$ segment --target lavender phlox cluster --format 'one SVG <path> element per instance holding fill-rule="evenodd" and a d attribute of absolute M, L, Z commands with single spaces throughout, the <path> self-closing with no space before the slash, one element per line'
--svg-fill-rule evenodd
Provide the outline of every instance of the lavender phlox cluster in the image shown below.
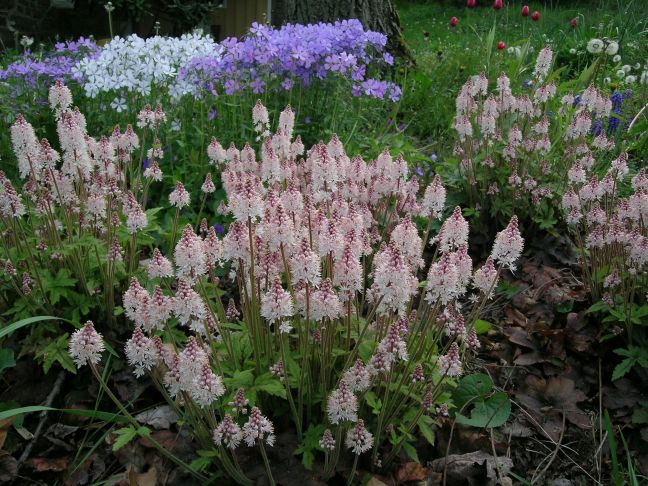
<path fill-rule="evenodd" d="M 86 59 L 90 60 L 96 58 L 99 54 L 100 49 L 93 40 L 82 37 L 75 41 L 58 42 L 54 45 L 54 50 L 38 52 L 26 51 L 17 59 L 5 68 L 0 70 L 0 81 L 7 81 L 30 90 L 39 87 L 47 89 L 58 80 L 65 83 L 76 82 L 82 82 L 82 75 L 75 70 L 76 63 Z"/>
<path fill-rule="evenodd" d="M 392 65 L 393 59 L 385 50 L 386 36 L 377 32 L 366 31 L 356 18 L 334 22 L 303 25 L 299 24 L 286 24 L 278 29 L 254 23 L 248 34 L 240 39 L 230 38 L 223 40 L 216 52 L 196 55 L 187 65 L 180 69 L 178 79 L 184 83 L 196 86 L 209 93 L 230 95 L 246 90 L 261 93 L 268 89 L 268 82 L 272 80 L 282 90 L 289 90 L 298 83 L 306 86 L 333 76 L 347 79 L 352 85 L 352 93 L 356 96 L 364 96 L 395 101 L 401 97 L 401 89 L 393 83 L 369 77 L 368 70 L 375 66 Z"/>

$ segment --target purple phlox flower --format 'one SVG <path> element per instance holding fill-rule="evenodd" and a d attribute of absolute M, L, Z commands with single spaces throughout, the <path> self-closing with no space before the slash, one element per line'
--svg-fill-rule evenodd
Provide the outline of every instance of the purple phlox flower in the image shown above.
<path fill-rule="evenodd" d="M 253 93 L 258 94 L 263 93 L 264 91 L 265 86 L 265 82 L 259 78 L 254 79 L 250 84 L 250 88 L 251 88 Z"/>

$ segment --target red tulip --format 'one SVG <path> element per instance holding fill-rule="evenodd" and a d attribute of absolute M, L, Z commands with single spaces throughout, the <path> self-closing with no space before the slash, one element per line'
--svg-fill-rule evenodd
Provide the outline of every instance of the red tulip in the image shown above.
<path fill-rule="evenodd" d="M 539 21 L 540 19 L 540 15 L 538 11 L 534 11 L 531 17 L 533 21 Z"/>
<path fill-rule="evenodd" d="M 577 27 L 578 23 L 578 22 L 577 18 L 573 18 L 570 22 L 572 27 L 575 28 Z"/>
<path fill-rule="evenodd" d="M 450 26 L 455 28 L 458 23 L 458 18 L 456 17 L 452 17 L 450 20 Z"/>
<path fill-rule="evenodd" d="M 499 41 L 497 45 L 497 49 L 500 50 L 502 50 L 506 48 L 506 44 L 502 41 Z"/>
<path fill-rule="evenodd" d="M 498 10 L 502 8 L 503 6 L 503 1 L 501 0 L 495 0 L 493 4 L 493 9 Z"/>
<path fill-rule="evenodd" d="M 530 12 L 529 6 L 525 5 L 526 6 L 523 6 L 521 13 L 522 16 L 525 17 L 529 16 Z"/>
<path fill-rule="evenodd" d="M 476 0 L 467 0 L 467 5 L 466 3 L 467 8 L 474 8 L 476 5 Z"/>

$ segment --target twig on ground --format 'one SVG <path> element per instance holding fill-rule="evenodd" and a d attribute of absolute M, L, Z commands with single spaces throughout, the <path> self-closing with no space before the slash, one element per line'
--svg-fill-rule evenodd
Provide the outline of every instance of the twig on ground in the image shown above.
<path fill-rule="evenodd" d="M 47 418 L 48 411 L 46 409 L 40 413 L 40 419 L 36 429 L 31 440 L 19 458 L 17 465 L 19 469 L 22 464 L 29 456 L 34 445 L 38 439 L 41 433 Z M 66 374 L 65 370 L 61 370 L 58 375 L 51 390 L 43 404 L 46 407 L 50 407 L 56 397 L 59 394 Z"/>
<path fill-rule="evenodd" d="M 561 446 L 565 431 L 566 419 L 566 415 L 563 411 L 562 427 L 558 442 L 547 463 L 537 476 L 535 472 L 530 481 L 532 484 L 537 480 L 541 480 L 545 474 L 556 458 Z"/>
<path fill-rule="evenodd" d="M 519 404 L 513 400 L 511 400 L 511 403 L 517 406 L 546 436 L 552 443 L 555 447 L 559 444 L 554 440 L 551 437 L 535 418 Z M 565 457 L 596 484 L 602 486 L 602 483 L 595 478 L 588 472 L 569 455 L 565 453 Z M 579 454 L 576 451 L 563 445 L 559 450 L 567 449 L 573 452 L 577 455 Z"/>

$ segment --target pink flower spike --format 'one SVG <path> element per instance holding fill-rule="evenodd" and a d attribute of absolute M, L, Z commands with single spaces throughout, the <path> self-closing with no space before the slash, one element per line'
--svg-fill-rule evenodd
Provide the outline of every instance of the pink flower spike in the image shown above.
<path fill-rule="evenodd" d="M 104 345 L 102 336 L 95 329 L 92 321 L 87 321 L 85 325 L 80 329 L 74 332 L 69 341 L 69 353 L 75 362 L 78 368 L 88 363 L 94 364 L 98 364 L 101 358 L 101 354 L 104 350 Z"/>

